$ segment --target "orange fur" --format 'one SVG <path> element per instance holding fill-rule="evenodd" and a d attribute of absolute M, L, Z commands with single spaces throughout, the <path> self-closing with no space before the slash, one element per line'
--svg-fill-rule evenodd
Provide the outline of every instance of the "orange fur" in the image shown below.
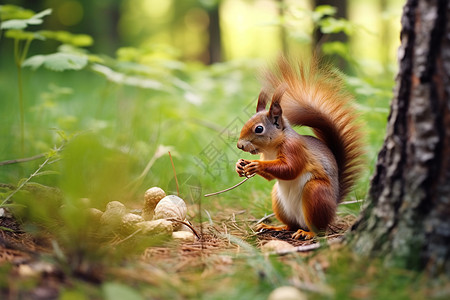
<path fill-rule="evenodd" d="M 337 204 L 334 198 L 330 193 L 329 183 L 319 180 L 310 180 L 305 186 L 303 190 L 303 200 L 302 204 L 304 212 L 306 224 L 307 224 L 309 229 L 315 232 L 324 232 L 333 219 Z"/>
<path fill-rule="evenodd" d="M 344 82 L 337 72 L 326 66 L 320 67 L 318 60 L 312 59 L 309 65 L 292 63 L 282 56 L 273 72 L 266 72 L 266 89 L 275 89 L 280 86 L 288 86 L 281 103 L 285 116 L 291 124 L 311 127 L 315 135 L 327 145 L 335 157 L 338 164 L 340 188 L 339 203 L 345 197 L 357 179 L 362 167 L 363 141 L 361 129 L 356 120 L 358 115 L 351 106 L 353 99 L 351 95 L 343 90 Z"/>
<path fill-rule="evenodd" d="M 277 218 L 287 226 L 277 227 L 260 224 L 257 228 L 277 230 L 283 229 L 294 230 L 293 238 L 312 238 L 314 234 L 324 232 L 334 217 L 338 202 L 346 196 L 361 171 L 363 146 L 360 128 L 356 121 L 357 116 L 350 105 L 353 98 L 341 89 L 342 81 L 335 72 L 320 68 L 315 60 L 308 67 L 300 63 L 298 66 L 281 57 L 274 72 L 266 74 L 267 84 L 258 98 L 257 112 L 243 127 L 238 143 L 238 148 L 256 154 L 261 154 L 261 160 L 239 160 L 235 167 L 240 176 L 248 176 L 255 173 L 269 180 L 278 179 L 272 191 L 272 207 Z M 291 128 L 290 124 L 311 127 L 317 138 L 299 135 Z M 269 111 L 265 110 L 270 92 L 274 90 Z"/>

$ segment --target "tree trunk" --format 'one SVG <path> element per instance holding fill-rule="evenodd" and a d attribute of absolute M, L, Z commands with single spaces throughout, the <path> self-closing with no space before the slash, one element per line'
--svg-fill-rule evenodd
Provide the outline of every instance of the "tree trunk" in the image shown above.
<path fill-rule="evenodd" d="M 355 250 L 366 255 L 383 257 L 388 264 L 418 270 L 427 270 L 430 275 L 434 276 L 444 273 L 450 275 L 450 104 L 449 96 L 450 92 L 450 5 L 449 0 L 408 0 L 404 7 L 402 19 L 401 44 L 399 51 L 399 71 L 384 144 L 379 154 L 376 169 L 368 195 L 367 205 L 353 228 L 351 243 Z"/>
<path fill-rule="evenodd" d="M 321 50 L 321 44 L 328 42 L 338 42 L 347 43 L 348 39 L 347 35 L 343 32 L 336 33 L 330 34 L 324 34 L 318 29 L 319 28 L 315 29 L 313 34 L 314 42 L 313 49 L 320 54 Z M 336 14 L 334 17 L 338 19 L 348 19 L 348 15 L 347 10 L 348 7 L 347 0 L 315 0 L 314 3 L 315 9 L 319 6 L 326 5 L 333 6 L 337 9 Z M 347 62 L 340 56 L 335 55 L 331 56 L 332 60 L 339 69 L 344 70 L 347 68 Z"/>
<path fill-rule="evenodd" d="M 287 30 L 285 24 L 281 24 L 280 27 L 280 31 L 279 33 L 281 45 L 281 50 L 284 55 L 288 55 L 288 37 Z M 286 16 L 285 9 L 286 11 L 286 5 L 285 0 L 277 0 L 278 8 L 278 17 L 280 20 L 284 20 Z"/>
<path fill-rule="evenodd" d="M 208 48 L 209 56 L 209 63 L 211 64 L 222 61 L 222 55 L 221 46 L 222 48 L 221 39 L 220 19 L 219 8 L 219 2 L 217 5 L 209 9 L 208 13 L 210 21 L 208 29 L 209 37 L 209 44 Z"/>

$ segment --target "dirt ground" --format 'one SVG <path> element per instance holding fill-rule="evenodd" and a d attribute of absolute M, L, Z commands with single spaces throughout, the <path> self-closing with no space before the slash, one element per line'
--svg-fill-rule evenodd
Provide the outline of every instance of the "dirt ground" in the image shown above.
<path fill-rule="evenodd" d="M 279 231 L 270 231 L 259 233 L 254 232 L 251 228 L 259 220 L 255 219 L 249 219 L 244 211 L 224 212 L 215 217 L 215 223 L 193 224 L 201 237 L 193 242 L 175 243 L 170 241 L 162 246 L 146 248 L 137 260 L 143 263 L 165 268 L 175 272 L 183 272 L 187 270 L 200 269 L 226 272 L 227 266 L 233 264 L 232 259 L 223 253 L 234 253 L 238 254 L 246 251 L 246 245 L 256 245 L 255 249 L 260 248 L 271 241 L 284 241 L 297 248 L 290 248 L 289 251 L 309 251 L 305 246 L 318 244 L 316 240 L 295 240 L 291 238 L 293 232 Z M 46 257 L 57 257 L 59 249 L 55 249 L 51 242 L 51 238 L 46 238 L 42 236 L 38 238 L 22 230 L 21 226 L 11 217 L 0 217 L 0 273 L 3 277 L 0 289 L 0 298 L 11 299 L 27 298 L 32 299 L 50 299 L 58 297 L 61 285 L 66 284 L 70 280 L 64 270 L 59 269 L 58 264 L 51 263 Z M 105 276 L 119 276 L 132 278 L 143 272 L 148 272 L 148 267 L 138 271 L 131 271 L 126 268 L 112 268 L 106 271 L 103 267 L 81 266 L 74 275 L 88 282 L 101 283 Z M 330 227 L 327 233 L 327 240 L 340 238 L 354 221 L 354 216 L 348 215 L 344 217 L 339 217 Z M 21 287 L 17 282 L 18 278 L 33 278 L 38 281 L 35 287 L 23 294 Z M 155 280 L 165 279 L 157 277 L 157 272 L 145 277 L 151 284 Z M 210 268 L 205 268 L 206 261 Z M 160 272 L 162 277 L 167 276 Z M 135 265 L 138 270 L 140 265 Z"/>

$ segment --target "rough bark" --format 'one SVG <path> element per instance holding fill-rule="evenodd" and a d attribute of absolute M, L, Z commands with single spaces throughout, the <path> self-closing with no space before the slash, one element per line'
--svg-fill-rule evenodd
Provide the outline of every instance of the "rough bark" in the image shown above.
<path fill-rule="evenodd" d="M 372 256 L 382 256 L 388 264 L 420 270 L 425 269 L 433 276 L 443 273 L 450 274 L 450 101 L 449 97 L 450 91 L 450 5 L 448 0 L 435 1 L 415 0 L 408 0 L 404 7 L 402 18 L 401 45 L 399 51 L 399 70 L 384 144 L 379 154 L 377 165 L 368 195 L 368 203 L 359 220 L 354 226 L 352 244 L 357 251 Z"/>

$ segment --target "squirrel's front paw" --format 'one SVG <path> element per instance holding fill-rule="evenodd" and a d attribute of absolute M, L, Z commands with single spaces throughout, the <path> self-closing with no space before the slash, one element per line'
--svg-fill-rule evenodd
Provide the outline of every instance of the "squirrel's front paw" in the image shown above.
<path fill-rule="evenodd" d="M 235 169 L 237 173 L 238 173 L 240 177 L 244 177 L 246 176 L 244 168 L 246 165 L 250 163 L 250 161 L 243 159 L 239 159 L 237 163 L 236 164 L 236 169 Z"/>
<path fill-rule="evenodd" d="M 249 177 L 255 174 L 259 171 L 260 167 L 260 165 L 258 161 L 251 161 L 243 167 L 244 173 L 246 177 Z"/>

